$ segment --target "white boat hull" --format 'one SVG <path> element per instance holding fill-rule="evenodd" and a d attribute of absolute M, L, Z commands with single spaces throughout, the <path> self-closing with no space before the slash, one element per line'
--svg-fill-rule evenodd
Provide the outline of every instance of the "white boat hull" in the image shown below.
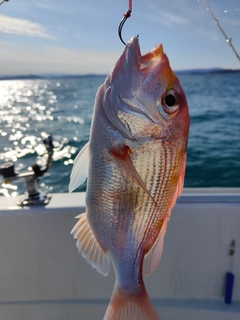
<path fill-rule="evenodd" d="M 108 277 L 104 277 L 97 273 L 82 257 L 77 251 L 74 240 L 70 232 L 75 223 L 74 217 L 84 211 L 84 193 L 75 193 L 71 194 L 53 194 L 49 205 L 42 207 L 20 208 L 16 206 L 16 199 L 0 197 L 0 251 L 1 255 L 0 268 L 0 320 L 7 320 L 77 320 L 81 319 L 94 320 L 102 319 L 112 292 L 114 284 L 114 275 L 112 270 Z M 240 189 L 185 189 L 184 193 L 173 210 L 166 236 L 162 260 L 156 272 L 146 280 L 147 289 L 156 309 L 162 320 L 240 320 Z M 232 305 L 224 304 L 225 272 L 232 271 L 235 276 Z M 236 241 L 236 249 L 232 266 L 232 259 L 229 255 L 229 247 L 232 240 Z"/>

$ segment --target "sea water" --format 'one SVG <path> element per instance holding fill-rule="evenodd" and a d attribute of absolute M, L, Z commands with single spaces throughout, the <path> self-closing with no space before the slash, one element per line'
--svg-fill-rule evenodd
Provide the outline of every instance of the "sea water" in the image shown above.
<path fill-rule="evenodd" d="M 40 178 L 39 185 L 42 190 L 54 193 L 59 192 L 68 192 L 69 179 L 74 159 L 79 151 L 89 139 L 89 135 L 95 97 L 98 87 L 105 81 L 105 76 L 80 76 L 82 77 L 47 79 L 0 81 L 0 165 L 10 161 L 14 163 L 16 172 L 25 172 L 36 161 L 40 166 L 44 166 L 46 159 L 46 152 L 42 140 L 48 132 L 53 137 L 54 149 L 53 163 L 50 171 Z M 191 120 L 188 148 L 186 177 L 185 182 L 185 187 L 240 187 L 240 73 L 207 73 L 205 74 L 183 74 L 179 76 L 187 96 Z M 13 196 L 24 193 L 26 188 L 24 182 L 19 180 L 11 184 L 4 184 L 2 177 L 0 175 L 0 194 L 7 196 Z M 86 186 L 82 185 L 77 191 L 84 191 Z"/>

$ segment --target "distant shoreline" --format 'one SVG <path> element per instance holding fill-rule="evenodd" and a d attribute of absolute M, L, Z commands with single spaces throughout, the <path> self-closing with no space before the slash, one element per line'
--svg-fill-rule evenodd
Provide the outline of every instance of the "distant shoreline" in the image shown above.
<path fill-rule="evenodd" d="M 104 74 L 82 74 L 84 75 L 78 74 L 48 74 L 38 75 L 31 74 L 27 75 L 6 75 L 0 76 L 0 81 L 3 80 L 31 80 L 52 79 L 66 79 L 77 78 L 96 77 L 105 77 L 108 75 Z M 198 69 L 182 70 L 178 70 L 174 72 L 178 75 L 183 75 L 187 74 L 191 75 L 206 74 L 219 74 L 240 73 L 240 69 L 229 69 L 214 68 L 210 69 Z"/>
<path fill-rule="evenodd" d="M 240 73 L 240 69 L 222 69 L 214 68 L 212 69 L 195 69 L 189 70 L 175 71 L 175 73 L 180 75 L 181 74 L 192 74 L 190 75 L 199 74 L 223 74 L 228 73 L 226 74 L 233 73 Z"/>
<path fill-rule="evenodd" d="M 29 74 L 31 75 L 12 75 L 0 76 L 0 81 L 3 80 L 32 80 L 51 79 L 64 79 L 77 78 L 96 77 L 105 77 L 108 75 L 100 74 L 102 75 L 94 74 L 83 74 L 85 75 L 78 74 L 74 75 L 68 74 L 57 75 L 59 74 L 45 75 L 33 75 Z"/>

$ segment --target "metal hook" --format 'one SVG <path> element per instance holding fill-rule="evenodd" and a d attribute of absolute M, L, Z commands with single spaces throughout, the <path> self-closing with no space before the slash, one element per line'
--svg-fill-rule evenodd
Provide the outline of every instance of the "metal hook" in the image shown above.
<path fill-rule="evenodd" d="M 0 5 L 4 3 L 2 2 L 6 2 L 10 0 L 2 0 L 0 3 Z"/>
<path fill-rule="evenodd" d="M 119 37 L 123 44 L 125 45 L 127 44 L 123 41 L 122 37 L 122 33 L 121 35 L 123 26 L 124 25 L 126 21 L 131 15 L 131 10 L 128 10 L 126 14 L 124 14 L 124 16 L 119 25 L 118 30 Z"/>

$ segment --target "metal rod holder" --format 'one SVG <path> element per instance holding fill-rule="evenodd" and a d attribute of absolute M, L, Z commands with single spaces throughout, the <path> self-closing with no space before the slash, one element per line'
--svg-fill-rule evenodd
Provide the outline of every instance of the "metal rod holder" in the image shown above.
<path fill-rule="evenodd" d="M 16 180 L 23 178 L 25 179 L 26 186 L 27 190 L 27 194 L 22 200 L 18 202 L 18 205 L 22 206 L 45 205 L 49 203 L 51 196 L 49 196 L 45 193 L 41 192 L 38 186 L 39 177 L 43 176 L 49 169 L 52 165 L 53 149 L 53 144 L 51 135 L 42 141 L 45 145 L 48 155 L 45 167 L 42 168 L 36 163 L 33 164 L 30 171 L 19 173 L 15 173 L 14 164 L 11 162 L 4 164 L 0 169 L 0 174 L 3 175 L 4 181 L 6 183 L 10 183 Z"/>

